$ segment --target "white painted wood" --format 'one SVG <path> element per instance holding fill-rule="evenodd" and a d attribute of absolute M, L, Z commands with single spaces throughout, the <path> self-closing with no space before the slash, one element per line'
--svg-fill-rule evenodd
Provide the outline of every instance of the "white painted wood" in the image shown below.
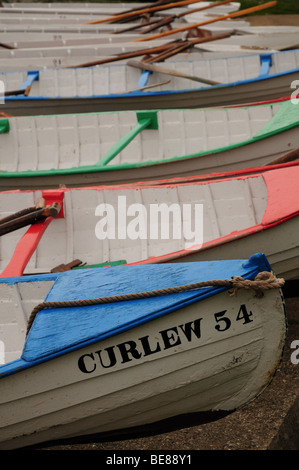
<path fill-rule="evenodd" d="M 53 268 L 62 263 L 68 263 L 77 258 L 84 263 L 91 264 L 119 261 L 130 263 L 150 263 L 188 261 L 206 261 L 214 259 L 238 259 L 251 256 L 255 252 L 265 253 L 275 273 L 287 279 L 297 278 L 299 274 L 299 251 L 297 235 L 298 216 L 274 225 L 260 225 L 264 217 L 268 201 L 268 196 L 264 178 L 258 174 L 250 178 L 213 181 L 206 184 L 196 183 L 174 186 L 165 185 L 154 187 L 139 186 L 134 189 L 126 188 L 97 188 L 65 190 L 64 209 L 65 218 L 52 221 L 42 237 L 35 254 L 28 264 L 25 273 L 49 272 Z M 11 192 L 1 193 L 1 217 L 32 205 L 41 197 L 41 191 L 26 191 L 26 193 Z M 2 272 L 8 264 L 18 242 L 26 230 L 22 229 L 0 237 L 0 268 Z M 195 204 L 203 204 L 203 240 L 199 240 L 200 231 L 195 233 L 194 218 L 198 213 Z M 131 205 L 141 202 L 147 216 L 145 228 L 145 238 L 141 238 L 137 208 Z M 162 202 L 167 210 L 160 224 L 158 232 L 151 232 L 157 220 L 157 212 L 151 213 L 154 203 L 161 209 Z M 108 204 L 112 215 L 107 221 L 102 204 Z M 163 236 L 173 213 L 174 219 L 164 240 Z M 130 223 L 137 224 L 131 233 L 126 230 Z M 190 205 L 189 212 L 184 213 L 184 204 Z M 183 227 L 192 231 L 191 235 L 183 231 Z M 131 213 L 127 212 L 130 207 L 135 210 Z M 179 220 L 176 214 L 186 218 Z M 173 227 L 181 231 L 173 233 Z M 223 245 L 223 236 L 228 236 Z M 280 217 L 287 217 L 288 211 Z M 99 231 L 102 225 L 104 232 Z M 185 219 L 185 227 L 181 222 Z"/>
<path fill-rule="evenodd" d="M 260 49 L 281 50 L 298 47 L 299 43 L 299 28 L 297 27 L 286 32 L 284 31 L 280 31 L 278 26 L 278 28 L 274 35 L 272 28 L 270 31 L 267 31 L 267 25 L 262 32 L 255 33 L 248 31 L 249 34 L 244 34 L 232 36 L 228 38 L 216 40 L 210 43 L 194 45 L 195 47 L 205 51 L 211 51 L 215 52 L 223 50 L 229 51 L 231 47 L 238 47 L 240 55 L 243 55 L 242 50 L 251 49 L 252 53 L 258 52 Z"/>
<path fill-rule="evenodd" d="M 43 281 L 39 283 L 21 283 L 10 285 L 4 284 L 0 284 L 0 335 L 1 341 L 5 344 L 4 353 L 4 365 L 19 358 L 23 349 L 28 320 L 32 309 L 39 303 L 43 301 L 53 282 L 49 281 Z"/>
<path fill-rule="evenodd" d="M 122 42 L 118 35 L 118 42 L 104 43 L 96 44 L 96 43 L 84 45 L 56 46 L 41 47 L 37 44 L 36 47 L 16 49 L 0 49 L 0 60 L 6 62 L 8 59 L 14 61 L 18 59 L 22 59 L 29 58 L 37 64 L 40 57 L 41 58 L 58 58 L 62 57 L 75 58 L 80 61 L 85 56 L 93 56 L 98 58 L 98 60 L 102 57 L 110 57 L 120 53 L 126 53 L 143 49 L 147 46 L 141 43 L 136 43 L 125 38 Z M 166 40 L 162 38 L 161 40 L 155 40 L 150 47 L 156 47 L 165 44 Z"/>
<path fill-rule="evenodd" d="M 104 15 L 124 12 L 133 8 L 145 8 L 145 3 L 100 3 L 100 5 L 93 3 L 77 3 L 72 5 L 72 9 L 68 3 L 47 3 L 38 4 L 29 2 L 24 5 L 19 3 L 4 3 L 0 13 L 14 13 L 35 14 L 39 13 L 51 15 L 56 14 L 79 15 L 77 14 L 100 15 Z M 229 4 L 216 6 L 213 8 L 213 12 L 224 14 L 230 12 L 238 10 L 240 7 L 240 3 L 236 2 L 230 2 Z M 166 10 L 168 14 L 174 11 L 187 11 L 186 8 L 190 9 L 201 8 L 205 7 L 211 4 L 211 2 L 201 2 L 197 4 L 187 5 L 187 7 L 174 8 Z M 161 10 L 158 15 L 163 14 Z"/>
<path fill-rule="evenodd" d="M 123 260 L 131 263 L 154 256 L 177 252 L 197 242 L 184 236 L 183 225 L 177 236 L 173 229 L 174 225 L 170 224 L 168 238 L 162 239 L 167 226 L 167 219 L 160 223 L 156 237 L 150 233 L 156 220 L 153 204 L 166 204 L 171 222 L 171 208 L 174 203 L 178 214 L 184 215 L 183 204 L 190 204 L 189 226 L 197 213 L 195 204 L 203 204 L 203 242 L 209 241 L 237 230 L 241 230 L 261 222 L 267 203 L 267 189 L 260 175 L 257 182 L 240 180 L 216 182 L 209 185 L 181 185 L 183 186 L 131 189 L 98 189 L 74 190 L 67 192 L 64 208 L 65 217 L 53 221 L 47 229 L 38 246 L 35 258 L 29 261 L 25 273 L 48 272 L 57 265 L 79 258 L 83 263 L 92 264 Z M 25 201 L 24 193 L 12 192 L 1 193 L 1 207 L 5 207 L 5 212 L 0 213 L 2 217 L 26 207 L 32 206 L 41 196 L 41 191 L 27 191 Z M 141 201 L 147 214 L 146 238 L 148 246 L 144 249 L 144 243 L 139 237 L 135 240 L 131 238 L 127 231 L 128 224 L 135 219 L 136 215 L 126 216 L 126 212 L 130 206 Z M 18 239 L 23 235 L 26 228 L 0 237 L 1 271 L 5 268 L 12 256 Z M 104 212 L 96 214 L 96 208 L 103 203 L 111 205 L 115 218 L 108 220 L 108 229 L 115 227 L 115 238 L 96 235 L 97 225 L 105 216 Z M 254 203 L 247 185 L 253 184 Z M 179 223 L 176 217 L 172 222 Z M 124 224 L 120 225 L 122 219 Z M 190 229 L 194 231 L 193 225 Z"/>
<path fill-rule="evenodd" d="M 41 70 L 39 80 L 33 83 L 30 93 L 31 97 L 40 96 L 50 97 L 67 96 L 82 96 L 82 83 L 89 82 L 87 90 L 84 86 L 84 96 L 89 96 L 116 93 L 123 93 L 137 88 L 140 75 L 140 70 L 121 64 L 108 65 L 85 68 L 67 69 L 57 69 Z M 260 60 L 259 55 L 254 54 L 249 56 L 233 57 L 213 60 L 183 61 L 171 61 L 167 63 L 167 68 L 191 75 L 218 81 L 225 83 L 257 78 L 260 73 Z M 290 70 L 290 63 L 294 69 L 299 67 L 299 49 L 278 54 L 273 54 L 270 74 Z M 0 73 L 0 78 L 3 82 L 7 91 L 20 88 L 26 77 L 26 72 L 13 72 L 11 73 Z M 195 89 L 199 87 L 198 82 L 172 76 L 170 89 L 169 85 L 157 86 L 156 91 L 171 89 L 176 90 Z M 150 76 L 148 84 L 154 84 L 165 81 L 165 74 L 155 73 Z"/>
<path fill-rule="evenodd" d="M 159 130 L 144 130 L 124 149 L 108 165 L 106 171 L 99 167 L 99 171 L 92 171 L 73 173 L 68 168 L 78 165 L 91 165 L 99 161 L 118 139 L 132 128 L 136 122 L 136 113 L 115 113 L 48 117 L 11 119 L 11 132 L 0 136 L 0 167 L 9 171 L 60 169 L 62 173 L 52 172 L 30 178 L 26 171 L 22 178 L 18 177 L 1 178 L 1 190 L 22 189 L 38 189 L 55 188 L 62 184 L 68 187 L 79 187 L 86 185 L 136 183 L 136 181 L 148 181 L 233 171 L 265 165 L 299 146 L 299 139 L 297 127 L 283 131 L 269 137 L 246 144 L 246 139 L 266 131 L 265 125 L 273 115 L 279 124 L 286 124 L 286 118 L 294 109 L 291 104 L 286 114 L 284 107 L 277 103 L 270 106 L 252 107 L 245 109 L 240 108 L 179 111 L 170 110 L 159 112 Z M 146 165 L 134 167 L 134 163 L 140 162 Z M 276 114 L 278 110 L 284 113 L 281 118 Z M 6 157 L 8 148 L 10 152 L 10 161 Z M 273 132 L 274 121 L 269 129 Z M 216 129 L 220 137 L 215 137 Z M 214 144 L 221 146 L 213 149 Z M 175 159 L 171 157 L 183 157 Z"/>
<path fill-rule="evenodd" d="M 68 16 L 62 15 L 56 16 L 39 14 L 34 16 L 26 15 L 21 15 L 19 16 L 6 14 L 2 16 L 0 11 L 1 29 L 6 27 L 9 31 L 11 27 L 19 26 L 17 27 L 27 30 L 32 26 L 42 27 L 47 30 L 52 27 L 62 30 L 66 25 L 74 29 L 81 29 L 82 25 L 91 21 L 95 21 L 95 16 Z M 127 28 L 129 26 L 140 25 L 140 20 L 135 20 L 129 23 L 100 23 L 86 26 L 96 26 L 99 31 L 121 31 Z M 237 28 L 242 28 L 249 27 L 250 23 L 242 19 L 232 21 L 228 20 L 218 21 L 218 28 L 223 28 L 231 31 Z M 197 21 L 191 20 L 187 15 L 184 19 L 176 18 L 172 23 L 172 28 L 175 29 L 186 25 L 185 19 L 189 23 L 193 24 Z M 204 22 L 210 19 L 208 16 L 200 16 L 197 23 Z M 209 24 L 204 28 L 209 30 Z M 159 14 L 156 19 L 161 19 Z M 172 13 L 167 10 L 168 15 Z M 165 14 L 160 16 L 162 17 L 166 15 Z"/>
<path fill-rule="evenodd" d="M 112 338 L 68 354 L 19 373 L 1 379 L 0 404 L 0 449 L 12 449 L 45 441 L 106 432 L 119 429 L 148 424 L 180 414 L 212 410 L 235 410 L 254 399 L 268 384 L 280 360 L 285 337 L 285 316 L 280 291 L 275 289 L 265 292 L 263 299 L 258 299 L 250 292 L 241 289 L 234 298 L 224 293 L 183 309 Z M 85 375 L 78 369 L 78 359 L 83 355 L 128 341 L 135 341 L 139 348 L 139 338 L 145 335 L 156 342 L 161 340 L 159 331 L 186 323 L 202 317 L 202 336 L 189 342 L 182 335 L 181 344 L 160 353 L 123 364 L 118 360 L 114 368 L 102 369 L 98 362 L 95 372 Z M 225 309 L 233 327 L 221 334 L 221 341 L 215 326 L 214 313 Z M 235 320 L 242 303 L 252 314 L 253 321 L 245 325 Z"/>
<path fill-rule="evenodd" d="M 0 167 L 2 171 L 44 170 L 54 168 L 70 168 L 75 166 L 92 165 L 98 162 L 110 149 L 115 144 L 137 124 L 137 116 L 135 112 L 109 113 L 77 115 L 41 116 L 26 118 L 9 118 L 10 132 L 0 135 Z M 158 130 L 145 129 L 110 162 L 109 166 L 127 163 L 135 163 L 164 160 L 211 150 L 227 146 L 250 139 L 274 117 L 282 104 L 278 104 L 269 107 L 257 106 L 250 108 L 244 108 L 193 110 L 167 110 L 158 112 Z M 268 157 L 270 162 L 271 156 L 270 150 Z M 84 85 L 82 81 L 82 94 Z M 6 159 L 9 152 L 10 158 Z"/>

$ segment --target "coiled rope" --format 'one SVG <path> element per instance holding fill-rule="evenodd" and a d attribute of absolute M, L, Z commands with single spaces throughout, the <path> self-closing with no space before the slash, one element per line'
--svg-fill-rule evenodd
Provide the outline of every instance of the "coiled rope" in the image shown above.
<path fill-rule="evenodd" d="M 258 274 L 254 280 L 246 280 L 239 276 L 235 276 L 230 280 L 213 280 L 178 286 L 144 292 L 103 297 L 91 299 L 64 301 L 44 302 L 37 305 L 31 312 L 28 322 L 26 336 L 27 336 L 35 318 L 38 312 L 44 309 L 63 308 L 83 306 L 88 306 L 140 299 L 166 295 L 193 290 L 206 287 L 229 287 L 229 296 L 234 296 L 240 288 L 254 291 L 256 297 L 260 298 L 264 295 L 262 290 L 267 290 L 275 288 L 281 288 L 285 282 L 282 278 L 277 278 L 270 272 L 265 271 Z"/>

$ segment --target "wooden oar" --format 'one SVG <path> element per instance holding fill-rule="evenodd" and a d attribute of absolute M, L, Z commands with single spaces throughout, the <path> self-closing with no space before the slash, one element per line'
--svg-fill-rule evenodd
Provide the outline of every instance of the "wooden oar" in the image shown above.
<path fill-rule="evenodd" d="M 147 5 L 143 5 L 140 7 L 133 8 L 125 11 L 119 12 L 114 13 L 112 16 L 115 17 L 129 13 L 133 13 L 133 11 L 137 15 L 139 14 L 140 10 L 144 10 L 146 8 L 152 8 L 157 6 L 160 5 L 168 4 L 169 2 L 169 0 L 159 0 L 155 2 Z M 177 1 L 179 0 L 175 0 Z"/>
<path fill-rule="evenodd" d="M 12 50 L 16 49 L 16 47 L 9 45 L 11 44 L 5 44 L 7 43 L 0 42 L 0 47 L 2 47 L 6 49 Z"/>
<path fill-rule="evenodd" d="M 154 47 L 150 48 L 145 48 L 145 49 L 123 53 L 116 54 L 115 56 L 101 59 L 97 61 L 90 62 L 81 64 L 76 66 L 68 66 L 65 68 L 85 67 L 89 67 L 98 65 L 102 65 L 108 63 L 120 60 L 128 59 L 134 57 L 142 56 L 151 54 L 160 53 L 168 49 L 172 48 L 177 41 L 172 41 L 164 45 Z"/>
<path fill-rule="evenodd" d="M 113 15 L 116 16 L 120 14 L 122 14 L 134 12 L 139 12 L 139 11 L 144 9 L 145 8 L 151 8 L 158 5 L 168 4 L 169 2 L 169 0 L 157 0 L 156 2 L 148 4 L 149 5 L 143 5 L 140 7 L 133 8 L 125 11 L 123 11 L 120 13 L 118 12 Z M 177 1 L 179 0 L 175 0 Z"/>
<path fill-rule="evenodd" d="M 184 0 L 176 2 L 172 3 L 169 3 L 165 5 L 160 5 L 142 9 L 144 10 L 139 10 L 138 14 L 140 15 L 146 13 L 150 13 L 163 10 L 169 9 L 175 7 L 182 6 L 194 3 L 198 3 L 204 0 Z M 136 16 L 136 12 L 129 12 L 131 13 L 127 13 L 116 15 L 98 20 L 95 20 L 90 22 L 82 23 L 85 24 L 96 24 L 118 20 L 120 20 L 131 17 Z"/>
<path fill-rule="evenodd" d="M 192 47 L 196 44 L 200 44 L 212 41 L 218 39 L 224 39 L 229 37 L 233 34 L 229 33 L 225 33 L 223 34 L 217 35 L 209 37 L 205 37 L 191 40 L 186 40 L 183 42 L 178 44 L 172 48 L 158 54 L 154 58 L 150 57 L 147 59 L 142 60 L 142 62 L 147 63 L 162 62 L 171 57 Z"/>
<path fill-rule="evenodd" d="M 1 236 L 24 227 L 30 225 L 40 222 L 44 220 L 48 217 L 56 217 L 59 213 L 61 207 L 59 203 L 54 203 L 50 206 L 45 206 L 43 200 L 34 207 L 27 208 L 0 220 L 0 236 Z"/>
<path fill-rule="evenodd" d="M 185 50 L 188 49 L 194 45 L 188 42 L 184 42 L 186 43 L 181 43 L 161 53 L 156 55 L 155 57 L 150 56 L 146 59 L 145 57 L 142 61 L 144 63 L 149 63 L 162 62 L 166 60 L 168 58 L 172 57 Z"/>
<path fill-rule="evenodd" d="M 175 76 L 181 78 L 189 79 L 195 81 L 203 83 L 210 85 L 216 85 L 221 84 L 218 82 L 202 78 L 195 76 L 182 73 L 175 70 L 170 69 L 159 66 L 138 61 L 134 60 L 128 60 L 127 65 L 144 70 L 158 73 L 170 75 Z"/>
<path fill-rule="evenodd" d="M 144 22 L 139 24 L 135 24 L 132 26 L 125 28 L 121 30 L 117 30 L 112 32 L 111 34 L 120 34 L 125 32 L 134 31 L 134 30 L 142 28 L 146 26 L 149 26 L 154 25 L 152 26 L 158 25 L 156 24 L 160 22 L 163 20 L 157 19 L 159 20 L 155 19 L 153 20 Z M 167 17 L 163 19 L 167 22 L 169 17 Z"/>
<path fill-rule="evenodd" d="M 124 91 L 125 92 L 117 93 L 115 94 L 122 94 L 131 93 L 139 91 L 141 91 L 152 88 L 159 86 L 162 86 L 170 83 L 171 80 L 167 80 L 165 81 L 159 82 L 149 85 L 147 85 L 133 89 Z"/>
<path fill-rule="evenodd" d="M 218 6 L 221 6 L 226 4 L 231 3 L 231 0 L 223 0 L 225 1 L 221 1 L 212 3 L 211 4 L 204 7 L 201 7 L 183 12 L 175 16 L 178 17 L 183 17 L 187 15 L 192 14 L 196 12 L 204 11 L 205 10 L 214 8 Z"/>
<path fill-rule="evenodd" d="M 258 6 L 249 8 L 241 11 L 236 12 L 226 15 L 215 18 L 202 22 L 189 25 L 179 28 L 164 32 L 144 38 L 138 39 L 132 42 L 138 42 L 147 41 L 163 37 L 181 32 L 187 31 L 191 29 L 204 26 L 215 22 L 222 21 L 228 19 L 250 14 L 254 12 L 269 8 L 276 5 L 278 1 L 273 1 Z"/>
<path fill-rule="evenodd" d="M 154 54 L 160 54 L 170 50 L 181 45 L 187 48 L 193 47 L 193 45 L 212 41 L 229 37 L 232 33 L 226 33 L 222 34 L 206 37 L 185 40 L 181 39 L 174 41 L 168 43 L 163 45 L 125 53 L 120 53 L 112 57 L 101 59 L 97 61 L 90 62 L 77 65 L 68 66 L 65 68 L 70 68 L 89 67 L 93 66 L 106 64 L 112 62 L 143 56 Z"/>
<path fill-rule="evenodd" d="M 141 33 L 139 34 L 146 34 L 164 26 L 167 26 L 172 23 L 175 17 L 173 16 L 167 16 L 167 17 L 157 20 L 153 22 L 149 22 L 146 24 L 141 24 L 137 26 L 139 27 L 134 29 L 137 29 L 146 28 L 139 32 Z M 123 30 L 118 31 L 119 34 L 127 31 L 127 29 Z"/>
<path fill-rule="evenodd" d="M 146 27 L 140 34 L 147 34 L 152 31 L 162 26 L 165 26 L 171 23 L 176 19 L 186 16 L 195 12 L 199 12 L 204 10 L 211 9 L 217 6 L 223 5 L 231 2 L 231 0 L 223 0 L 225 1 L 216 2 L 207 6 L 190 10 L 176 15 L 172 15 L 156 21 L 152 22 L 148 21 L 142 24 L 132 26 L 115 32 L 114 34 L 118 34 Z"/>
<path fill-rule="evenodd" d="M 266 165 L 267 166 L 286 163 L 299 159 L 299 148 L 296 148 L 296 149 L 287 153 L 276 159 L 275 159 Z"/>

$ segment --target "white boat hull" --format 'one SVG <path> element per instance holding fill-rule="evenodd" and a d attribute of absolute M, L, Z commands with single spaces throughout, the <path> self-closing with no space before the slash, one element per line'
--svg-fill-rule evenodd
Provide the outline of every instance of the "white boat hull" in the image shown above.
<path fill-rule="evenodd" d="M 130 110 L 192 108 L 201 107 L 224 106 L 276 99 L 290 95 L 290 83 L 296 80 L 299 72 L 295 71 L 287 74 L 275 76 L 256 82 L 242 82 L 235 87 L 217 86 L 200 90 L 175 91 L 174 93 L 150 92 L 120 95 L 98 96 L 87 98 L 66 98 L 24 99 L 16 98 L 12 100 L 6 99 L 5 104 L 0 105 L 0 111 L 17 116 L 25 116 L 41 114 L 65 114 Z"/>
<path fill-rule="evenodd" d="M 1 236 L 1 261 L 2 277 L 48 272 L 62 263 L 66 264 L 78 259 L 87 264 L 112 263 L 121 260 L 127 264 L 149 264 L 184 261 L 198 261 L 224 259 L 238 259 L 251 256 L 253 252 L 263 252 L 268 258 L 275 273 L 287 279 L 294 279 L 299 277 L 298 212 L 298 163 L 239 176 L 206 180 L 202 179 L 197 182 L 182 180 L 178 183 L 165 182 L 161 184 L 112 187 L 85 188 L 19 192 L 14 191 L 1 194 L 2 218 L 28 207 L 33 207 L 41 197 L 60 203 L 64 209 L 62 216 L 53 220 L 36 247 L 30 252 L 31 245 L 22 241 L 26 228 Z M 160 215 L 151 211 L 155 209 L 166 210 L 160 224 L 156 217 Z M 140 209 L 132 215 L 128 212 L 136 205 L 143 208 L 143 217 Z M 110 208 L 108 218 L 101 212 L 107 203 Z M 202 205 L 202 220 L 198 210 L 196 204 Z M 135 228 L 132 233 L 127 231 L 132 223 Z M 26 254 L 26 264 L 22 267 L 22 261 Z M 189 212 L 184 212 L 184 207 L 189 207 Z M 7 272 L 7 266 L 11 266 L 12 271 Z M 158 226 L 157 233 L 151 230 Z M 285 191 L 284 198 L 279 197 Z"/>
<path fill-rule="evenodd" d="M 233 171 L 268 165 L 281 156 L 299 148 L 298 119 L 295 106 L 288 100 L 265 105 L 216 109 L 154 111 L 152 115 L 132 112 L 104 114 L 36 117 L 26 119 L 20 118 L 8 118 L 9 131 L 0 136 L 0 166 L 3 171 L 0 175 L 0 185 L 2 190 L 17 189 L 47 189 L 61 186 L 74 187 L 89 185 L 135 183 L 139 181 L 148 181 Z M 151 116 L 150 124 L 125 147 L 119 146 L 119 142 L 143 120 Z M 104 165 L 105 155 L 115 147 L 115 157 Z M 157 128 L 151 124 L 157 120 Z M 11 157 L 8 161 L 7 152 Z"/>
<path fill-rule="evenodd" d="M 158 72 L 153 73 L 140 83 L 140 77 L 144 78 L 139 68 L 113 64 L 108 66 L 85 66 L 69 69 L 48 69 L 39 71 L 39 80 L 32 83 L 29 96 L 8 96 L 0 106 L 1 111 L 15 116 L 45 114 L 65 114 L 99 112 L 103 111 L 147 109 L 168 109 L 222 106 L 269 100 L 290 96 L 290 84 L 297 79 L 299 67 L 299 50 L 271 54 L 271 62 L 265 62 L 261 56 L 257 54 L 223 59 L 168 62 L 166 67 L 177 72 L 208 80 L 219 82 L 219 76 L 223 77 L 220 84 L 209 86 L 197 81 Z M 27 78 L 26 72 L 0 73 L 6 92 L 19 90 Z M 152 88 L 141 91 L 145 85 Z"/>
<path fill-rule="evenodd" d="M 285 317 L 280 291 L 275 289 L 266 292 L 262 299 L 255 298 L 252 292 L 239 291 L 237 296 L 231 298 L 227 292 L 203 301 L 117 336 L 1 379 L 1 398 L 0 449 L 11 449 L 34 445 L 47 441 L 68 440 L 79 436 L 95 440 L 95 435 L 108 435 L 116 431 L 120 434 L 144 426 L 145 432 L 151 429 L 150 425 L 176 416 L 191 419 L 191 414 L 211 412 L 217 418 L 217 412 L 231 412 L 254 399 L 268 384 L 280 361 L 285 337 Z M 103 369 L 94 352 L 113 346 L 128 343 L 135 344 L 140 357 L 126 362 L 118 350 L 115 366 Z M 184 325 L 200 318 L 201 327 L 200 338 L 193 334 L 189 341 L 183 331 Z M 145 354 L 142 344 L 142 337 L 150 341 L 152 354 Z M 242 317 L 242 307 L 250 316 L 250 321 L 236 321 L 238 316 Z M 215 316 L 216 312 L 223 312 L 228 320 L 217 323 Z M 178 343 L 175 348 L 169 346 L 174 340 Z M 225 331 L 220 331 L 226 327 L 229 320 L 231 326 Z M 172 340 L 164 335 L 172 333 Z"/>
<path fill-rule="evenodd" d="M 208 153 L 197 158 L 184 158 L 170 162 L 161 161 L 157 164 L 128 168 L 124 167 L 119 169 L 111 166 L 109 171 L 86 171 L 70 173 L 66 171 L 59 174 L 49 173 L 43 176 L 35 175 L 19 176 L 0 179 L 2 191 L 19 189 L 23 190 L 30 189 L 54 189 L 59 187 L 60 185 L 71 188 L 86 186 L 104 185 L 135 184 L 139 182 L 156 182 L 161 179 L 169 180 L 173 178 L 179 179 L 190 176 L 207 175 L 217 172 L 232 172 L 266 165 L 290 151 L 299 147 L 298 137 L 298 127 L 276 136 L 243 146 L 216 153 Z"/>
<path fill-rule="evenodd" d="M 244 235 L 233 237 L 228 243 L 215 243 L 197 250 L 184 251 L 183 253 L 176 253 L 169 256 L 153 258 L 139 263 L 139 264 L 161 262 L 180 262 L 184 261 L 188 262 L 224 259 L 231 257 L 231 259 L 236 259 L 241 255 L 246 256 L 257 250 L 266 253 L 275 273 L 287 280 L 294 280 L 299 278 L 299 248 L 297 240 L 297 235 L 299 227 L 299 216 L 273 227 L 269 230 L 261 231 L 254 233 L 249 236 Z"/>

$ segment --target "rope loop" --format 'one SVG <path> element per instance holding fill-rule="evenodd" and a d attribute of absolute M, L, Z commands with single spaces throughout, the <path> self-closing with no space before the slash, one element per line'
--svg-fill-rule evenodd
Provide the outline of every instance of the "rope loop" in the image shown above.
<path fill-rule="evenodd" d="M 235 296 L 240 288 L 254 291 L 257 298 L 261 298 L 264 294 L 263 291 L 275 288 L 281 288 L 285 283 L 284 279 L 278 279 L 270 272 L 265 271 L 259 273 L 254 280 L 245 280 L 239 276 L 233 276 L 231 280 L 216 280 L 206 281 L 185 285 L 144 292 L 96 298 L 94 299 L 88 299 L 67 301 L 45 302 L 38 304 L 31 312 L 28 322 L 26 336 L 27 336 L 34 320 L 39 311 L 45 309 L 66 308 L 71 307 L 88 306 L 140 299 L 166 295 L 209 287 L 224 287 L 229 288 L 229 296 Z"/>

